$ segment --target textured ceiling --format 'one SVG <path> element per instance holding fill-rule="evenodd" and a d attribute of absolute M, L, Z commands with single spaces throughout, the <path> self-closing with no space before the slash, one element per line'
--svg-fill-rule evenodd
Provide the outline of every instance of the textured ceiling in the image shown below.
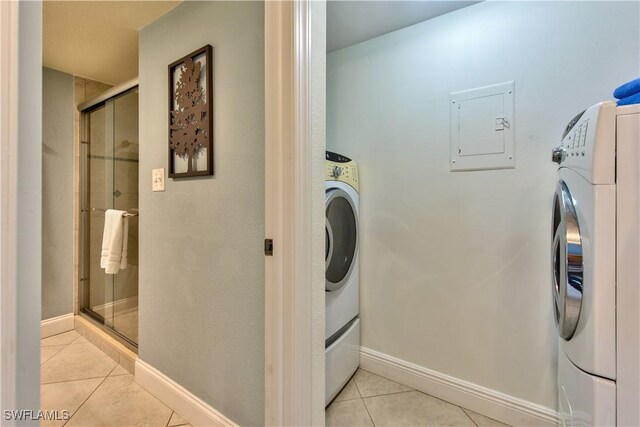
<path fill-rule="evenodd" d="M 357 1 L 329 0 L 327 4 L 327 52 L 339 49 L 394 31 L 479 2 L 477 1 L 401 1 L 397 0 L 377 1 Z"/>
<path fill-rule="evenodd" d="M 179 1 L 46 1 L 43 5 L 43 65 L 61 71 L 114 85 L 138 76 L 138 31 L 178 5 Z"/>

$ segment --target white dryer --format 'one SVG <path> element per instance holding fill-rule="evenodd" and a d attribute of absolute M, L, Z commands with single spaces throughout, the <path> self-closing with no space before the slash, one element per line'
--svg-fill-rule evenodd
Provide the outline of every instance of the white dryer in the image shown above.
<path fill-rule="evenodd" d="M 558 408 L 560 425 L 640 425 L 640 345 L 640 293 L 637 288 L 640 277 L 640 176 L 640 106 L 616 107 L 614 102 L 602 102 L 580 113 L 566 126 L 561 145 L 553 150 L 552 159 L 559 164 L 557 186 L 553 204 L 552 235 L 552 278 L 553 310 L 560 339 L 558 362 Z"/>
<path fill-rule="evenodd" d="M 326 379 L 325 404 L 329 404 L 354 373 L 359 365 L 360 332 L 359 327 L 359 236 L 358 229 L 359 207 L 359 182 L 357 164 L 347 157 L 327 151 L 326 158 L 325 212 L 326 216 L 325 227 L 325 300 L 326 308 L 325 341 L 325 375 Z"/>

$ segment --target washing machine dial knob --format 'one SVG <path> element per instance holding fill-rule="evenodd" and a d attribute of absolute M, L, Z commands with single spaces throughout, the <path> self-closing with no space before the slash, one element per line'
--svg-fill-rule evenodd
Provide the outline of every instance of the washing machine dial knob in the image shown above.
<path fill-rule="evenodd" d="M 561 146 L 557 147 L 555 147 L 552 151 L 552 161 L 553 161 L 559 164 L 563 161 L 565 160 L 567 154 L 566 149 Z"/>
<path fill-rule="evenodd" d="M 341 175 L 342 171 L 342 169 L 338 166 L 333 166 L 332 173 L 332 177 L 337 178 Z"/>

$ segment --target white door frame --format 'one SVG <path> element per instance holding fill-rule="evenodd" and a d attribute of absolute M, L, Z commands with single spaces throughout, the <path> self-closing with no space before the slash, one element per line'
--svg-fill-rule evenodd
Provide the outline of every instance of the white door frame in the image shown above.
<path fill-rule="evenodd" d="M 15 162 L 15 154 L 17 150 L 17 98 L 15 93 L 17 74 L 17 2 L 0 2 L 0 227 L 0 386 L 0 409 L 15 408 L 16 368 L 16 355 L 13 344 L 15 338 L 13 334 L 16 320 L 16 274 L 15 270 L 16 226 L 15 212 L 17 185 Z"/>
<path fill-rule="evenodd" d="M 312 12 L 323 16 L 325 3 L 316 1 L 299 0 L 295 1 L 265 1 L 265 121 L 266 237 L 273 240 L 273 256 L 266 256 L 265 271 L 265 425 L 324 425 L 324 269 L 321 273 L 321 302 L 317 297 L 318 268 L 324 267 L 312 264 L 315 254 L 313 243 L 321 239 L 324 252 L 324 231 L 316 226 L 314 211 L 323 200 L 323 195 L 314 193 L 315 166 L 324 161 L 324 138 L 320 158 L 314 148 L 320 142 L 312 137 L 312 48 Z"/>
<path fill-rule="evenodd" d="M 0 425 L 15 425 L 18 421 L 5 419 L 4 409 L 38 410 L 40 402 L 40 355 L 41 279 L 41 182 L 42 137 L 41 129 L 42 97 L 41 85 L 42 79 L 42 2 L 0 1 L 0 407 L 3 411 L 0 418 Z"/>

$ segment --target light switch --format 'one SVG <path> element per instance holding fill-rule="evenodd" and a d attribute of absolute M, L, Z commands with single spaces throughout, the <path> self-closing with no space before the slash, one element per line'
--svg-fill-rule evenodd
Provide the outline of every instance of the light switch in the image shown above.
<path fill-rule="evenodd" d="M 161 168 L 157 169 L 152 169 L 152 191 L 155 192 L 165 191 L 165 181 L 164 174 L 165 168 Z"/>

